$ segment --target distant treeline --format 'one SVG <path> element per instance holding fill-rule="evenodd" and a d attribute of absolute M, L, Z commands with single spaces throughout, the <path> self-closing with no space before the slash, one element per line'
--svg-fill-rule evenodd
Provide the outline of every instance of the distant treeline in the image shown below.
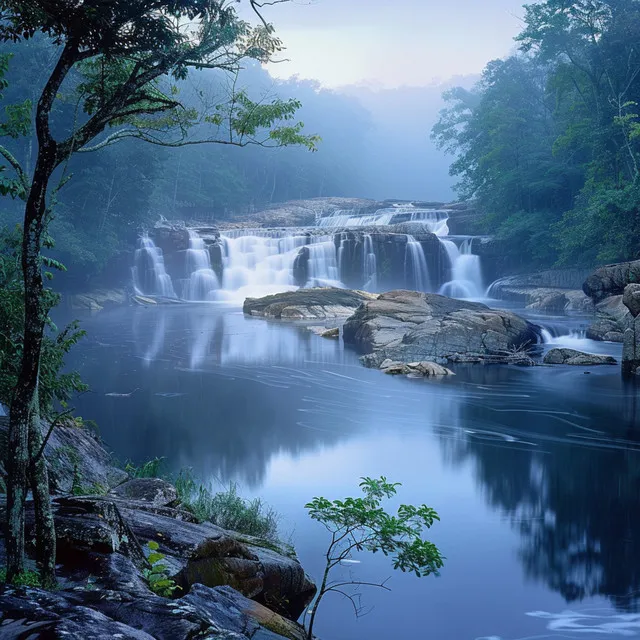
<path fill-rule="evenodd" d="M 258 64 L 244 70 L 236 80 L 236 89 L 245 88 L 255 98 L 270 100 L 277 97 L 298 99 L 303 105 L 295 117 L 305 123 L 305 132 L 321 134 L 322 141 L 316 154 L 299 147 L 268 149 L 254 146 L 239 148 L 222 145 L 201 145 L 171 149 L 130 140 L 94 152 L 75 155 L 66 170 L 74 176 L 59 194 L 51 233 L 56 243 L 56 255 L 70 266 L 69 277 L 86 280 L 102 270 L 123 247 L 130 247 L 140 226 L 156 222 L 160 217 L 209 220 L 222 219 L 234 212 L 257 209 L 274 202 L 331 195 L 350 195 L 363 191 L 360 159 L 365 155 L 365 138 L 370 125 L 370 114 L 353 98 L 321 88 L 312 81 L 275 82 Z M 35 104 L 59 50 L 42 36 L 19 44 L 0 44 L 0 53 L 13 53 L 2 98 L 2 108 L 29 100 Z M 184 99 L 201 109 L 203 101 L 214 105 L 217 96 L 224 95 L 233 79 L 209 70 L 190 75 L 179 87 Z M 68 129 L 74 118 L 80 118 L 73 100 L 74 86 L 81 79 L 73 78 L 63 86 L 62 104 L 56 114 L 57 122 Z M 5 142 L 28 170 L 33 168 L 34 139 L 29 135 Z M 0 227 L 21 221 L 23 203 L 4 198 L 0 210 Z"/>
<path fill-rule="evenodd" d="M 451 174 L 459 178 L 458 191 L 461 198 L 476 198 L 485 213 L 482 230 L 496 235 L 521 266 L 586 265 L 640 258 L 640 0 L 582 0 L 575 2 L 550 0 L 525 6 L 524 28 L 517 38 L 519 52 L 509 58 L 490 62 L 475 89 L 453 88 L 444 95 L 448 103 L 431 135 L 441 147 L 456 155 Z"/>

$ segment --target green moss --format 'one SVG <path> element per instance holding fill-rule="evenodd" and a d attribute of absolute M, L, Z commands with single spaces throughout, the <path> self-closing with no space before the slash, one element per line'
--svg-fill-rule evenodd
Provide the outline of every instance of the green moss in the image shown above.
<path fill-rule="evenodd" d="M 16 586 L 20 586 L 35 587 L 40 588 L 42 584 L 38 573 L 34 571 L 29 571 L 27 570 L 17 575 L 13 581 L 12 584 Z M 0 569 L 0 583 L 6 583 L 6 576 L 7 574 L 5 566 Z"/>

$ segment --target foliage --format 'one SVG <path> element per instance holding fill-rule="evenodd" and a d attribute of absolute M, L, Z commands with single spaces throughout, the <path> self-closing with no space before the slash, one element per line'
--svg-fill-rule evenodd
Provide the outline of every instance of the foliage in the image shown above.
<path fill-rule="evenodd" d="M 382 502 L 395 496 L 400 483 L 389 483 L 385 477 L 374 479 L 365 477 L 360 484 L 364 496 L 331 501 L 323 497 L 316 497 L 306 505 L 311 518 L 321 523 L 332 535 L 326 555 L 326 565 L 321 586 L 313 603 L 308 628 L 308 638 L 311 640 L 315 617 L 320 602 L 327 593 L 336 592 L 350 599 L 357 615 L 362 611 L 356 596 L 350 594 L 344 590 L 354 586 L 374 586 L 386 588 L 385 583 L 369 583 L 352 579 L 329 581 L 329 575 L 342 563 L 350 559 L 354 551 L 367 551 L 391 556 L 394 569 L 414 573 L 418 578 L 438 573 L 444 560 L 437 546 L 423 538 L 423 531 L 430 528 L 439 517 L 435 510 L 425 505 L 417 506 L 400 504 L 395 515 L 387 513 L 382 506 Z"/>
<path fill-rule="evenodd" d="M 158 543 L 154 541 L 149 541 L 146 546 L 148 552 L 147 559 L 151 567 L 144 570 L 143 574 L 153 592 L 160 596 L 169 598 L 173 596 L 174 592 L 181 589 L 170 576 L 168 566 L 162 562 L 166 556 L 158 551 L 159 547 Z"/>
<path fill-rule="evenodd" d="M 15 586 L 19 586 L 40 588 L 42 585 L 38 572 L 26 570 L 17 575 L 11 583 Z M 5 567 L 0 567 L 0 583 L 6 583 L 6 576 L 7 572 Z"/>
<path fill-rule="evenodd" d="M 136 466 L 132 463 L 130 461 L 125 464 L 125 471 L 134 478 L 156 478 L 160 477 L 162 468 L 165 464 L 165 458 L 161 457 L 156 457 L 138 466 Z"/>
<path fill-rule="evenodd" d="M 18 375 L 22 350 L 22 340 L 24 317 L 24 287 L 22 278 L 20 256 L 20 227 L 11 230 L 0 230 L 0 402 L 9 406 Z M 78 322 L 72 322 L 60 331 L 50 319 L 43 346 L 39 383 L 39 401 L 42 415 L 51 419 L 55 414 L 57 404 L 65 407 L 73 394 L 86 391 L 87 387 L 82 381 L 77 371 L 64 371 L 64 358 L 73 347 L 86 333 L 79 328 Z M 45 292 L 44 306 L 49 310 L 58 303 L 59 297 L 49 292 Z"/>
<path fill-rule="evenodd" d="M 440 147 L 456 155 L 450 171 L 461 179 L 458 188 L 461 197 L 476 198 L 485 215 L 484 229 L 500 237 L 515 266 L 523 260 L 529 265 L 591 265 L 606 261 L 626 260 L 639 257 L 640 229 L 636 221 L 639 206 L 640 122 L 638 104 L 640 97 L 640 4 L 639 0 L 583 0 L 571 4 L 560 0 L 550 0 L 525 6 L 524 28 L 517 38 L 522 52 L 508 58 L 490 62 L 473 92 L 455 88 L 444 95 L 448 104 L 431 134 Z"/>
<path fill-rule="evenodd" d="M 258 498 L 247 500 L 238 495 L 237 484 L 231 483 L 225 491 L 215 492 L 203 484 L 196 482 L 190 470 L 182 470 L 174 482 L 183 507 L 193 513 L 200 522 L 208 521 L 222 528 L 249 535 L 273 542 L 279 542 L 278 522 L 279 516 L 275 511 L 267 506 Z"/>

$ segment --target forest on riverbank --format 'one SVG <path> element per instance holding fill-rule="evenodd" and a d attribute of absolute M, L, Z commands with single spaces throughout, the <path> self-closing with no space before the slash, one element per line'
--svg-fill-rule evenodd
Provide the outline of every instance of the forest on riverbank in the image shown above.
<path fill-rule="evenodd" d="M 585 266 L 640 258 L 639 179 L 640 129 L 640 3 L 636 0 L 584 0 L 569 3 L 562 0 L 550 0 L 525 6 L 523 30 L 516 38 L 518 52 L 506 59 L 489 61 L 478 84 L 472 90 L 456 87 L 444 94 L 448 104 L 431 134 L 440 146 L 455 156 L 450 172 L 459 179 L 457 190 L 460 198 L 476 198 L 483 214 L 482 230 L 502 239 L 503 249 L 531 267 L 580 265 Z"/>

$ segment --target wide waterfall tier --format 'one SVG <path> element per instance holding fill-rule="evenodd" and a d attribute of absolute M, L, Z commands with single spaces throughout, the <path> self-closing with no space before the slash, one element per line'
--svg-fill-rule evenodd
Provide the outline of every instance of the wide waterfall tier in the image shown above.
<path fill-rule="evenodd" d="M 328 216 L 318 218 L 317 227 L 337 229 L 341 228 L 379 226 L 386 226 L 404 223 L 419 223 L 425 230 L 438 236 L 445 236 L 449 235 L 448 221 L 450 213 L 446 210 L 421 208 L 410 205 L 398 205 L 390 207 L 379 209 L 373 213 L 360 213 L 355 211 L 339 210 Z"/>
<path fill-rule="evenodd" d="M 440 292 L 458 297 L 481 297 L 482 279 L 478 256 L 472 253 L 473 243 L 467 238 L 440 237 L 415 224 L 415 233 L 406 233 L 403 223 L 395 227 L 359 226 L 332 231 L 329 227 L 268 229 L 233 229 L 220 232 L 216 229 L 157 228 L 147 237 L 141 238 L 134 271 L 135 286 L 140 293 L 176 297 L 190 301 L 228 301 L 239 303 L 248 297 L 257 297 L 302 287 L 329 286 L 380 292 L 399 288 L 429 292 Z"/>

